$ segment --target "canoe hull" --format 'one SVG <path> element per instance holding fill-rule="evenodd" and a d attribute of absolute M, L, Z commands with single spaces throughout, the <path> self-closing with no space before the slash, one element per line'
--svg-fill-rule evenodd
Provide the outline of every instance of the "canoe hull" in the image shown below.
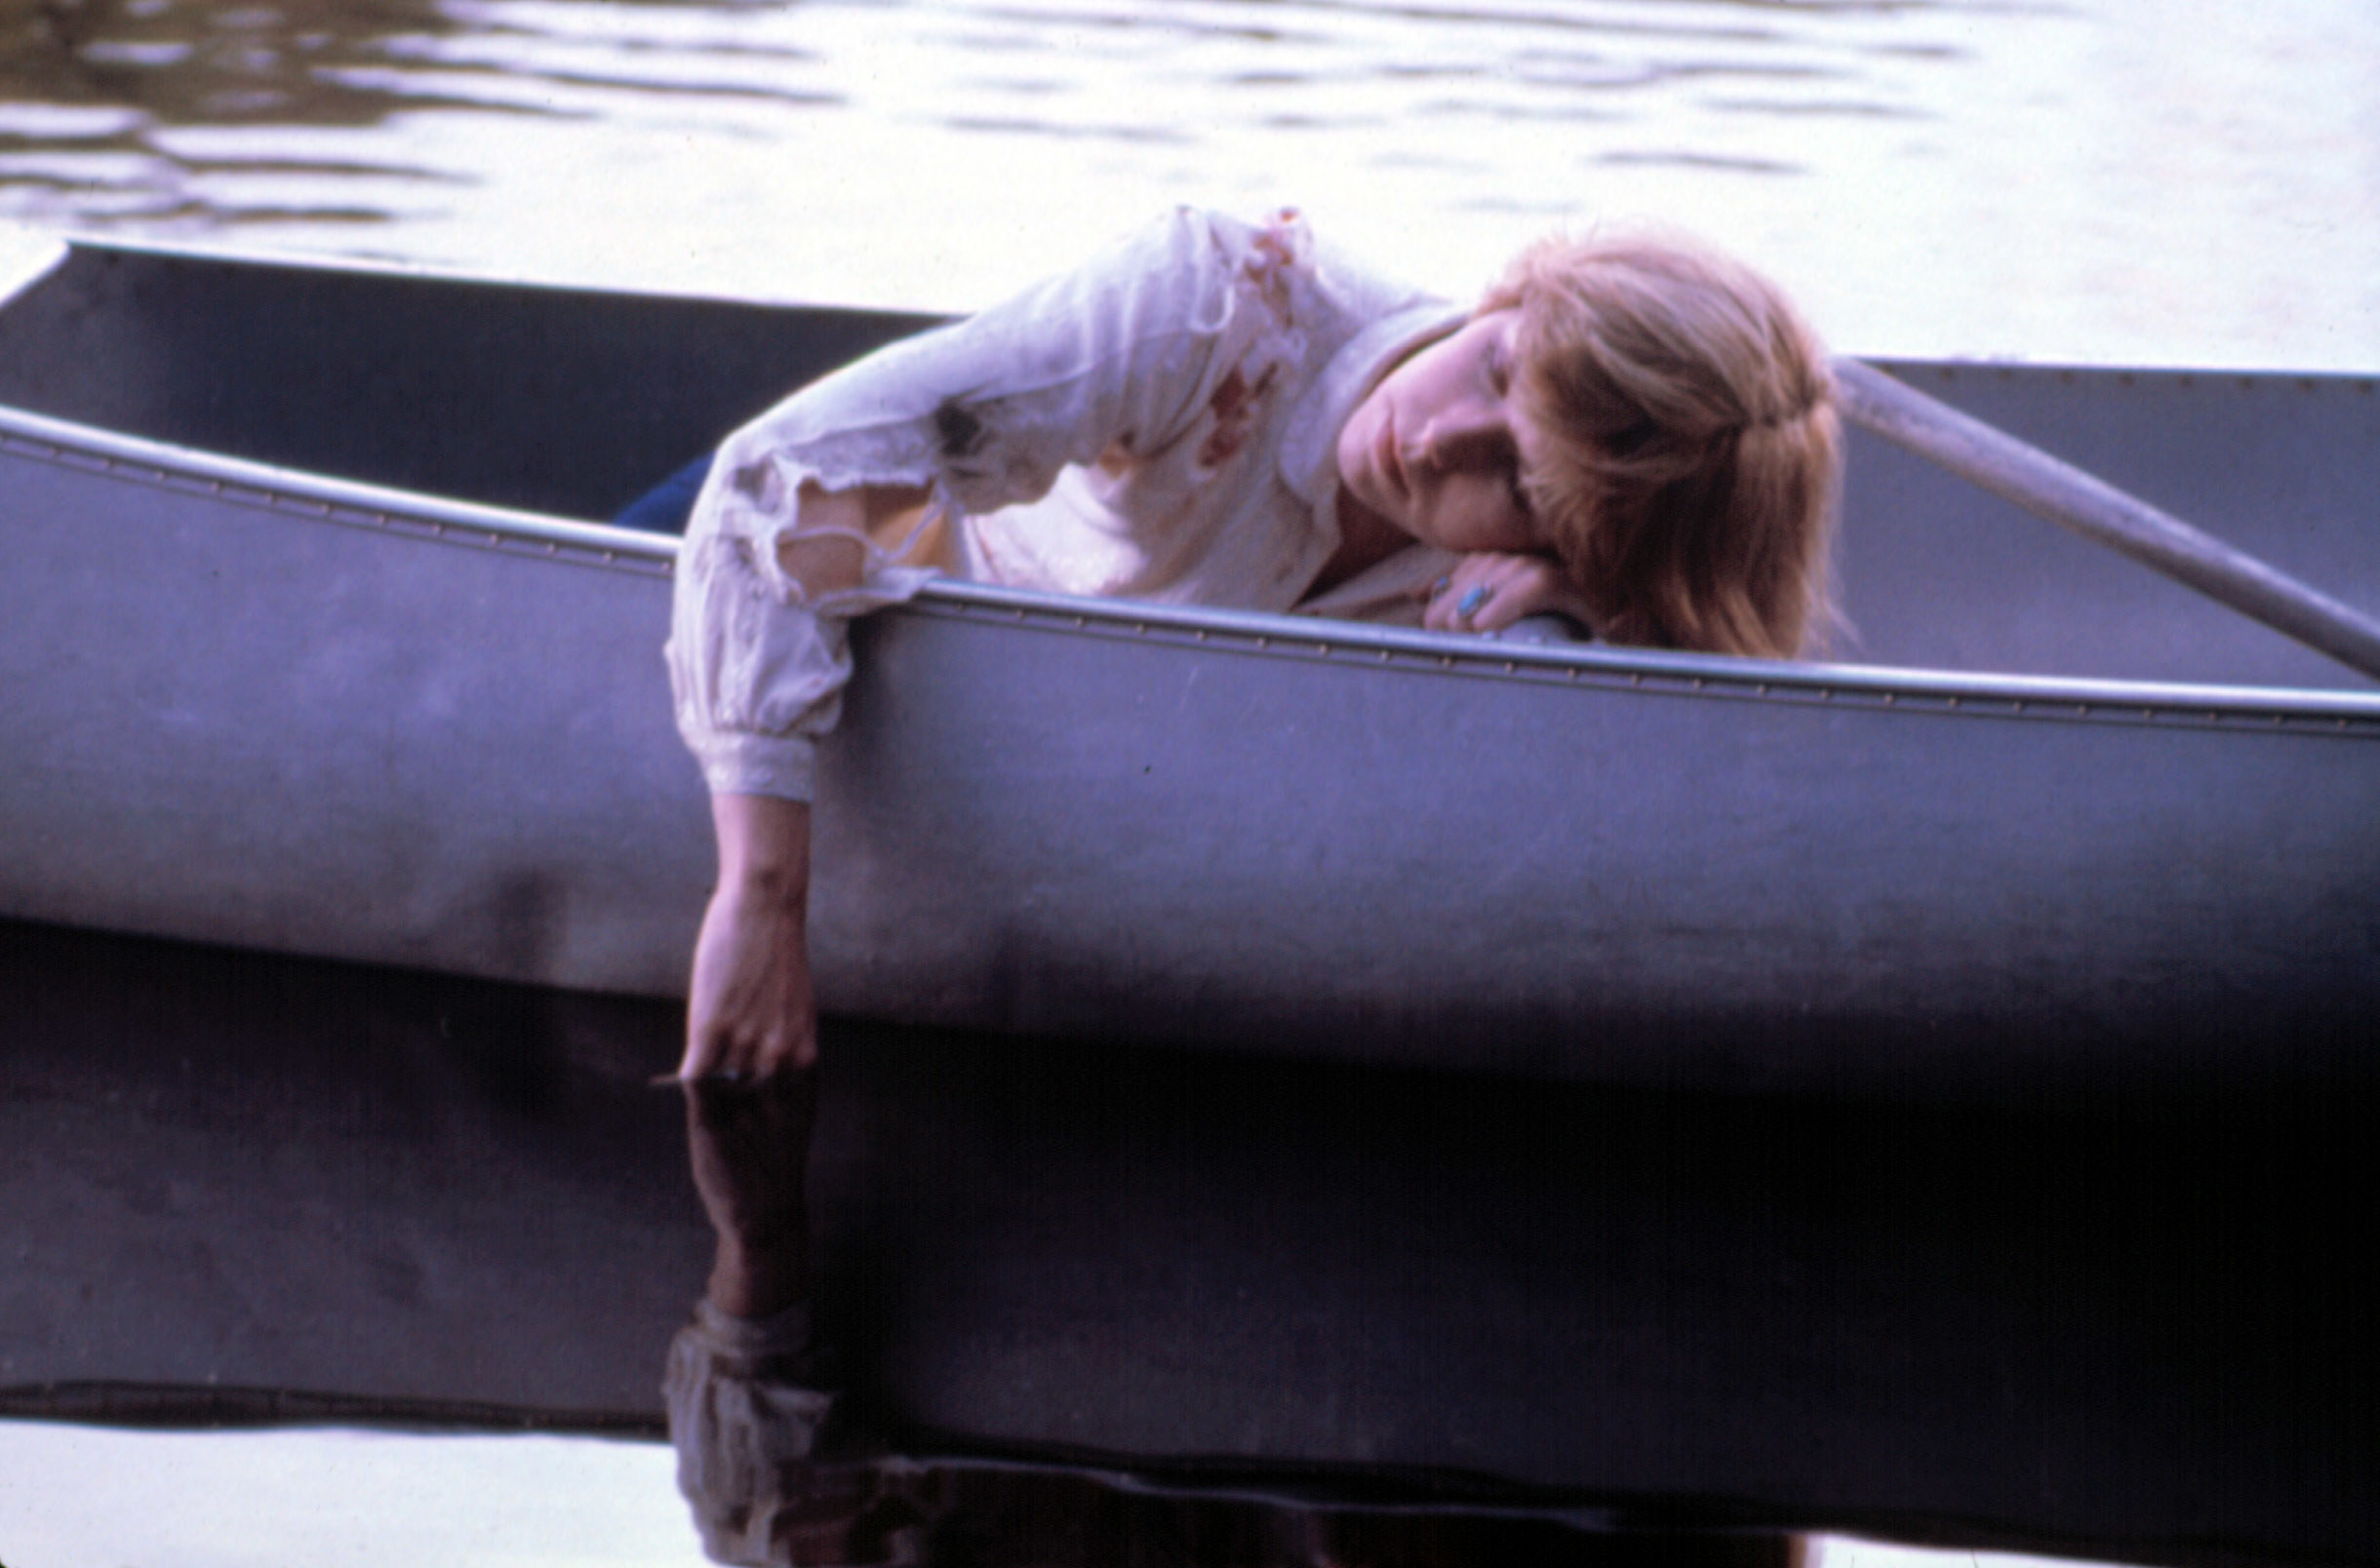
<path fill-rule="evenodd" d="M 1164 613 L 955 586 L 866 623 L 845 728 L 823 750 L 813 921 L 822 1001 L 854 1017 L 1537 1075 L 1743 1088 L 1936 1087 L 2060 1077 L 2264 1073 L 2277 1032 L 2318 1054 L 2380 1011 L 2380 708 L 2358 697 L 1962 680 L 1488 643 L 1268 617 Z M 14 766 L 0 785 L 0 914 L 618 993 L 677 992 L 712 866 L 701 789 L 667 718 L 665 549 L 632 536 L 270 474 L 49 427 L 0 448 L 0 490 L 18 564 L 0 687 Z"/>
<path fill-rule="evenodd" d="M 1392 650 L 1176 629 L 1074 628 L 1063 615 L 933 604 L 884 621 L 867 644 L 849 740 L 827 752 L 823 843 L 835 860 L 815 904 L 839 997 L 852 1012 L 1064 1036 L 1210 1041 L 1470 1070 L 1756 1088 L 2056 1077 L 2081 1040 L 2093 1074 L 2257 1070 L 2242 1038 L 2319 1037 L 2322 1022 L 2380 1016 L 2380 734 L 2364 722 L 1671 677 L 1573 653 L 1502 661 L 1421 647 Z"/>
<path fill-rule="evenodd" d="M 653 993 L 682 985 L 689 926 L 711 874 L 698 777 L 674 739 L 660 660 L 668 589 L 659 562 L 555 553 L 395 509 L 276 494 L 217 476 L 85 459 L 17 441 L 0 457 L 11 545 L 30 592 L 11 594 L 5 730 L 20 764 L 0 785 L 5 913 L 33 919 L 597 990 Z"/>
<path fill-rule="evenodd" d="M 2354 1042 L 2380 1011 L 2380 695 L 2272 634 L 1858 437 L 1841 551 L 1860 667 L 1791 666 L 1591 647 L 1537 648 L 1291 618 L 1146 609 L 949 584 L 856 628 L 860 673 L 823 760 L 813 932 L 823 1003 L 854 1017 L 1513 1073 L 1744 1087 L 1898 1087 L 2260 1073 L 2279 1061 L 2362 1071 Z M 74 245 L 9 272 L 0 328 L 0 915 L 632 995 L 677 994 L 713 863 L 700 782 L 672 733 L 662 663 L 672 540 L 585 524 L 799 379 L 921 323 L 910 317 L 661 299 Z M 2380 479 L 2380 401 L 2370 380 L 1908 366 L 1898 372 L 2360 604 L 2380 591 L 2361 513 Z"/>

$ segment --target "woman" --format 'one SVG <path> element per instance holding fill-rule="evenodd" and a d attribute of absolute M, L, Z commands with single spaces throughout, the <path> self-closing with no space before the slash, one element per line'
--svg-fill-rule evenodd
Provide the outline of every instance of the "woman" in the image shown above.
<path fill-rule="evenodd" d="M 1059 591 L 1494 631 L 1529 613 L 1559 611 L 1613 642 L 1788 657 L 1822 617 L 1839 438 L 1823 353 L 1781 294 L 1734 262 L 1668 244 L 1550 242 L 1524 254 L 1470 313 L 1382 280 L 1316 243 L 1293 213 L 1257 227 L 1184 209 L 1087 265 L 969 321 L 896 344 L 802 391 L 726 442 L 697 501 L 680 563 L 670 662 L 680 725 L 711 787 L 722 870 L 696 947 L 683 1077 L 763 1075 L 815 1059 L 815 1022 L 805 936 L 812 743 L 834 723 L 849 667 L 848 618 L 908 596 L 937 571 Z"/>

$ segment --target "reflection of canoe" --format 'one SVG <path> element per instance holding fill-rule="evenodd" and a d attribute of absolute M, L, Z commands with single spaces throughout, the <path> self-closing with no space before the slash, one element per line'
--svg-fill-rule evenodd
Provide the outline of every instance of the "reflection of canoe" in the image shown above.
<path fill-rule="evenodd" d="M 1860 665 L 1794 667 L 1574 647 L 1540 648 L 1255 615 L 1159 611 L 952 584 L 867 625 L 846 730 L 826 751 L 814 931 L 827 1005 L 853 1014 L 1552 1073 L 1738 1084 L 1939 1082 L 2038 1071 L 2246 1073 L 2285 1029 L 2294 1055 L 2341 1053 L 2380 1005 L 2380 693 L 2320 658 L 1889 451 L 1855 443 L 1844 558 Z M 9 555 L 0 658 L 0 914 L 605 990 L 675 989 L 710 867 L 700 785 L 672 735 L 660 667 L 670 541 L 591 525 L 751 410 L 915 319 L 614 295 L 78 246 L 25 274 L 0 319 L 0 499 Z M 1896 371 L 2360 605 L 2380 604 L 2380 402 L 2370 380 L 1911 366 Z"/>

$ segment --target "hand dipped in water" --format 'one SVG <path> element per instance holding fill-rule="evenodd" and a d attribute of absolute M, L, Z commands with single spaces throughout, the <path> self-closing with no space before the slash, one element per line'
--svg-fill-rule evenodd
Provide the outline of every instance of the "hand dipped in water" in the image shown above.
<path fill-rule="evenodd" d="M 721 873 L 698 936 L 690 986 L 687 1044 L 677 1077 L 689 1080 L 717 1076 L 751 1079 L 811 1066 L 816 1059 L 816 1017 L 806 936 L 810 831 L 808 804 L 757 796 L 714 795 L 713 811 L 720 846 Z"/>

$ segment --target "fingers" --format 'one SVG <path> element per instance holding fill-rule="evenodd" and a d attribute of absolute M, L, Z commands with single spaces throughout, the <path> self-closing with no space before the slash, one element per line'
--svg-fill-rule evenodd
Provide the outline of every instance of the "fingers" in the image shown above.
<path fill-rule="evenodd" d="M 728 1083 L 754 1082 L 814 1066 L 818 1057 L 814 1030 L 753 1038 L 738 1036 L 722 1030 L 706 1029 L 697 1024 L 690 1029 L 687 1048 L 674 1077 L 680 1081 L 715 1080 Z"/>
<path fill-rule="evenodd" d="M 1470 566 L 1467 559 L 1453 572 L 1440 578 L 1432 585 L 1425 603 L 1423 624 L 1425 629 L 1447 631 L 1469 629 L 1467 616 L 1461 613 L 1459 608 L 1476 585 L 1467 581 L 1458 584 L 1457 579 L 1466 575 Z"/>
<path fill-rule="evenodd" d="M 682 1082 L 715 1078 L 735 1081 L 757 1081 L 777 1074 L 813 1067 L 817 1058 L 814 1017 L 785 1018 L 759 1030 L 737 1026 L 741 1022 L 702 1016 L 691 1009 L 688 1044 L 676 1076 Z"/>
<path fill-rule="evenodd" d="M 817 1052 L 815 1013 L 802 920 L 781 908 L 723 891 L 713 897 L 697 941 L 689 997 L 687 1044 L 677 1077 L 686 1081 L 714 1078 L 757 1079 L 814 1064 Z"/>
<path fill-rule="evenodd" d="M 1538 557 L 1483 552 L 1466 555 L 1448 574 L 1433 585 L 1425 606 L 1423 625 L 1429 630 L 1484 632 L 1499 631 L 1528 615 L 1551 609 L 1566 609 L 1573 595 L 1556 564 Z"/>
<path fill-rule="evenodd" d="M 768 994 L 740 1006 L 706 1008 L 690 1000 L 688 1041 L 677 1075 L 682 1081 L 717 1078 L 747 1082 L 814 1065 L 817 1055 L 814 1019 L 806 997 L 795 999 Z"/>

